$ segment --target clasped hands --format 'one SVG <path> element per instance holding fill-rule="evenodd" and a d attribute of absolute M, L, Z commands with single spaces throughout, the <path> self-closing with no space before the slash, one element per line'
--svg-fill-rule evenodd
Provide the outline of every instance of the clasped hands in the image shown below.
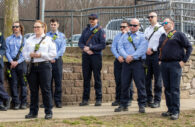
<path fill-rule="evenodd" d="M 94 54 L 92 50 L 89 50 L 91 49 L 87 46 L 84 46 L 83 51 L 85 52 L 89 55 L 90 55 Z"/>

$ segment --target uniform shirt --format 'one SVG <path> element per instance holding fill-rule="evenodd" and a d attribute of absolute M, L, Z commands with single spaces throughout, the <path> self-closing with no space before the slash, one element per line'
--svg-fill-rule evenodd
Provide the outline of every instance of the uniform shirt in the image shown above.
<path fill-rule="evenodd" d="M 32 62 L 41 62 L 53 60 L 56 56 L 57 55 L 56 50 L 56 46 L 51 37 L 47 36 L 46 37 L 42 42 L 41 41 L 40 47 L 38 51 L 35 53 L 41 53 L 41 58 L 34 58 L 34 61 Z M 31 60 L 30 53 L 34 52 L 35 47 L 36 43 L 37 45 L 41 40 L 43 36 L 44 38 L 45 34 L 42 34 L 40 38 L 36 38 L 36 35 L 33 35 L 26 40 L 26 44 L 25 44 L 22 52 L 25 59 L 25 60 L 29 62 Z"/>
<path fill-rule="evenodd" d="M 6 38 L 6 56 L 9 62 L 11 63 L 15 57 L 16 57 L 21 46 L 22 40 L 22 35 L 21 35 L 17 37 L 13 34 L 12 35 Z M 24 58 L 21 52 L 19 58 L 17 61 L 19 63 L 20 63 L 24 61 Z M 24 47 L 25 41 L 24 39 L 23 45 Z"/>
<path fill-rule="evenodd" d="M 46 34 L 46 35 L 51 37 L 55 43 L 56 45 L 57 52 L 57 56 L 54 58 L 57 59 L 61 56 L 63 56 L 64 53 L 66 48 L 66 44 L 65 35 L 62 33 L 58 31 L 56 33 L 52 33 L 51 31 Z M 54 35 L 58 36 L 55 38 Z"/>
<path fill-rule="evenodd" d="M 180 32 L 176 32 L 166 43 L 162 49 L 162 57 L 159 59 L 162 61 L 180 61 L 187 62 L 187 61 L 189 58 L 192 51 L 192 46 L 188 39 L 187 38 L 184 33 Z M 162 34 L 159 40 L 159 48 L 161 48 L 162 43 L 163 43 L 167 36 L 166 34 Z M 186 50 L 186 51 L 184 50 L 185 48 Z"/>
<path fill-rule="evenodd" d="M 6 47 L 4 38 L 1 32 L 0 33 L 0 67 L 3 67 L 4 66 L 3 61 L 3 56 L 5 55 Z"/>
<path fill-rule="evenodd" d="M 119 54 L 118 48 L 118 45 L 119 41 L 123 34 L 124 33 L 120 33 L 116 35 L 112 43 L 111 50 L 114 56 L 117 58 L 122 55 Z"/>
<path fill-rule="evenodd" d="M 106 46 L 105 39 L 105 31 L 104 33 L 103 29 L 99 29 L 97 33 L 95 33 L 95 34 L 90 40 L 87 45 L 86 43 L 87 41 L 92 34 L 94 29 L 99 27 L 99 25 L 98 25 L 92 29 L 90 31 L 90 25 L 87 25 L 87 26 L 83 31 L 78 43 L 79 47 L 83 50 L 84 46 L 89 46 L 90 50 L 91 50 L 95 53 L 93 54 L 101 54 L 101 52 L 105 47 Z"/>
<path fill-rule="evenodd" d="M 130 33 L 131 35 L 131 37 L 136 48 L 136 51 L 135 49 L 132 44 L 132 43 L 128 41 L 128 37 L 129 37 L 128 33 L 123 34 L 119 41 L 119 45 L 118 43 L 119 49 L 119 53 L 126 59 L 128 55 L 131 55 L 132 56 L 134 60 L 145 59 L 146 57 L 145 52 L 146 54 L 148 44 L 147 40 L 145 38 L 144 34 L 141 32 L 139 31 L 135 33 Z"/>
<path fill-rule="evenodd" d="M 158 22 L 155 26 L 151 26 L 151 25 L 147 28 L 146 29 L 144 33 L 145 36 L 148 41 L 149 37 L 150 39 L 149 41 L 148 48 L 150 48 L 154 51 L 158 51 L 157 50 L 159 43 L 159 39 L 162 34 L 166 32 L 165 31 L 164 29 L 161 25 L 160 26 Z M 154 30 L 154 27 L 161 27 L 157 30 L 159 31 L 154 32 L 154 33 L 151 38 L 150 37 Z"/>

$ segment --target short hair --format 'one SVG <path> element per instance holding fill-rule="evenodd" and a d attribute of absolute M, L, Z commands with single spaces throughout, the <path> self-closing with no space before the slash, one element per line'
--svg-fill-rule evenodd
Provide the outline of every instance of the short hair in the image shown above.
<path fill-rule="evenodd" d="M 36 20 L 35 23 L 40 23 L 44 28 L 44 33 L 48 32 L 47 31 L 47 24 L 46 23 L 41 21 L 42 20 Z"/>
<path fill-rule="evenodd" d="M 58 19 L 57 18 L 53 18 L 49 20 L 51 21 L 49 22 L 55 22 L 59 23 Z"/>
<path fill-rule="evenodd" d="M 24 34 L 24 26 L 20 21 L 16 21 L 12 24 L 17 23 L 19 23 L 20 31 L 23 36 Z"/>
<path fill-rule="evenodd" d="M 123 20 L 121 23 L 121 24 L 124 23 L 126 23 L 129 27 L 130 23 L 126 20 Z"/>
<path fill-rule="evenodd" d="M 167 18 L 163 18 L 165 19 L 163 20 L 168 19 L 173 23 L 174 23 L 173 19 L 170 17 L 165 17 Z"/>

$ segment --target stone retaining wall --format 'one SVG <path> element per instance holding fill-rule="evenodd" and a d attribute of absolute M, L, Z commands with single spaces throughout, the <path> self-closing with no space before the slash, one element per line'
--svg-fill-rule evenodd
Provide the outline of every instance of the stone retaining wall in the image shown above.
<path fill-rule="evenodd" d="M 83 85 L 82 68 L 81 63 L 64 63 L 63 68 L 62 92 L 63 105 L 75 105 L 81 102 L 82 100 Z M 183 69 L 183 71 L 181 83 L 181 98 L 195 98 L 195 50 L 194 50 L 191 56 L 189 61 L 188 61 Z M 103 102 L 110 102 L 115 100 L 115 84 L 113 72 L 113 62 L 110 63 L 111 64 L 107 64 L 103 63 L 102 72 L 101 71 L 102 84 Z M 94 104 L 95 99 L 94 82 L 92 76 L 91 87 L 90 102 Z M 104 52 L 104 60 L 105 58 L 105 53 L 106 55 L 106 59 L 114 56 L 111 55 L 110 48 L 107 48 Z M 135 90 L 134 96 L 134 100 L 136 100 L 137 96 L 135 85 L 134 86 L 134 92 Z M 5 84 L 7 89 L 8 88 L 7 81 L 6 79 Z M 42 104 L 42 100 L 40 96 L 40 101 Z M 75 50 L 70 49 L 73 51 L 79 51 L 74 49 Z M 162 95 L 164 99 L 164 91 Z M 68 50 L 65 52 L 69 52 L 69 48 Z M 31 94 L 28 91 L 29 95 Z M 28 99 L 29 101 L 29 97 L 28 95 Z M 113 58 L 111 60 L 113 61 Z"/>

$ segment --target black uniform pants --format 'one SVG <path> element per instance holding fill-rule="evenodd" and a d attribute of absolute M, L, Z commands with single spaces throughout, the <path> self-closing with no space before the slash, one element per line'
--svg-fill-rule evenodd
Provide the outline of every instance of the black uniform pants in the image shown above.
<path fill-rule="evenodd" d="M 9 95 L 8 94 L 5 90 L 4 85 L 4 72 L 2 67 L 0 64 L 0 104 L 3 104 L 3 100 L 4 101 L 9 99 Z"/>
<path fill-rule="evenodd" d="M 121 77 L 122 67 L 122 63 L 119 62 L 118 59 L 115 59 L 114 64 L 114 74 L 116 86 L 116 90 L 115 91 L 116 95 L 115 100 L 118 102 L 120 102 L 121 90 Z M 131 80 L 130 87 L 130 101 L 134 100 L 133 99 L 133 91 L 134 93 L 133 88 L 133 84 Z"/>
<path fill-rule="evenodd" d="M 132 78 L 134 79 L 136 87 L 137 87 L 138 99 L 138 105 L 141 106 L 145 106 L 146 101 L 146 97 L 145 82 L 145 78 L 144 69 L 142 61 L 132 61 L 132 62 L 128 64 L 129 63 L 124 62 L 122 66 L 122 78 L 121 94 L 122 92 L 121 99 L 121 104 L 119 105 L 126 107 L 128 106 L 129 96 L 129 90 L 130 84 L 132 80 Z"/>
<path fill-rule="evenodd" d="M 26 104 L 27 100 L 27 84 L 24 79 L 26 77 L 24 77 L 26 73 L 26 66 L 27 68 L 26 62 L 21 62 L 23 63 L 18 64 L 15 68 L 11 69 L 11 78 L 10 80 L 12 100 L 13 104 Z M 21 97 L 21 101 L 19 98 L 18 87 L 20 83 L 21 87 L 21 91 L 20 95 Z"/>
<path fill-rule="evenodd" d="M 51 88 L 51 83 L 52 71 L 52 67 L 50 62 L 40 62 L 42 63 L 38 63 L 32 64 L 31 72 L 28 79 L 29 79 L 30 93 L 31 91 L 30 100 L 31 98 L 30 107 L 30 113 L 37 115 L 38 113 L 39 107 L 38 102 L 39 104 L 39 88 L 40 86 L 41 90 L 43 102 L 45 109 L 45 114 L 52 114 L 52 105 Z"/>
<path fill-rule="evenodd" d="M 151 102 L 153 101 L 152 86 L 152 80 L 154 74 L 154 102 L 158 102 L 158 104 L 161 100 L 162 90 L 162 80 L 160 70 L 159 62 L 158 57 L 158 53 L 156 52 L 151 55 L 147 55 L 146 59 L 146 63 L 148 67 L 147 73 L 146 76 L 146 88 L 147 98 L 147 102 Z"/>
<path fill-rule="evenodd" d="M 100 54 L 96 54 L 90 55 L 83 53 L 82 56 L 82 69 L 84 80 L 84 87 L 83 96 L 83 100 L 88 101 L 90 97 L 90 86 L 91 86 L 90 84 L 92 72 L 93 70 L 93 74 L 95 82 L 94 89 L 95 87 L 96 101 L 101 101 L 102 99 L 102 86 L 101 77 L 102 61 L 102 55 Z"/>
<path fill-rule="evenodd" d="M 59 59 L 56 59 L 55 63 L 52 63 L 52 78 L 51 83 L 52 97 L 54 97 L 54 101 L 56 105 L 59 104 L 63 103 L 62 102 L 62 76 L 63 62 L 61 57 L 57 58 Z M 53 93 L 53 87 L 52 83 L 53 85 L 53 79 L 55 82 L 55 90 Z"/>

